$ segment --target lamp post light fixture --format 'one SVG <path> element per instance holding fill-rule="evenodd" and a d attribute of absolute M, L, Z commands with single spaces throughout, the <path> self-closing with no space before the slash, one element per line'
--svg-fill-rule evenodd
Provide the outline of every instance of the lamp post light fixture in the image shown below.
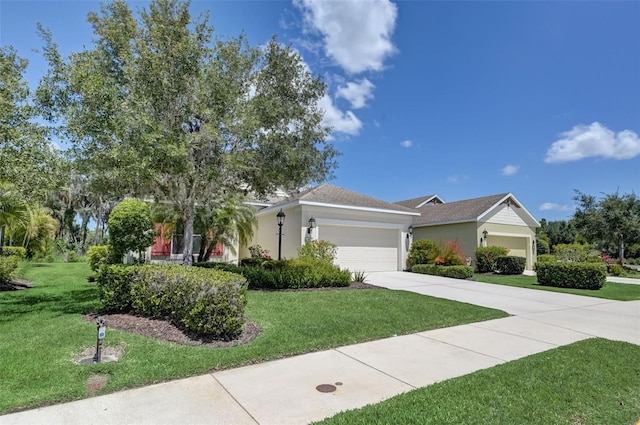
<path fill-rule="evenodd" d="M 284 223 L 286 215 L 284 213 L 281 208 L 280 210 L 276 215 L 277 219 L 277 223 L 279 228 L 278 237 L 279 235 L 278 250 L 278 260 L 281 260 L 282 235 L 282 227 Z"/>
<path fill-rule="evenodd" d="M 408 229 L 408 233 L 407 233 L 406 237 L 408 240 L 413 233 L 413 226 L 411 225 L 409 225 Z"/>
<path fill-rule="evenodd" d="M 305 237 L 305 243 L 309 243 L 314 240 L 313 239 L 312 231 L 316 226 L 316 221 L 315 219 L 312 215 L 311 217 L 308 221 L 309 227 L 308 225 L 307 231 Z"/>

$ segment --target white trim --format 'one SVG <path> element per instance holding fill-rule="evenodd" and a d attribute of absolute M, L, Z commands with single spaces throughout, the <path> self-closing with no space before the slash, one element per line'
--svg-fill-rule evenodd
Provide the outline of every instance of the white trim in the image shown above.
<path fill-rule="evenodd" d="M 430 223 L 417 224 L 413 224 L 414 229 L 417 228 L 434 226 L 448 224 L 472 223 L 477 223 L 476 219 L 472 218 L 470 219 L 464 219 L 449 221 L 434 222 Z"/>
<path fill-rule="evenodd" d="M 332 204 L 318 202 L 299 200 L 295 200 L 284 204 L 273 205 L 256 213 L 256 216 L 265 215 L 273 211 L 280 209 L 286 209 L 298 205 L 318 206 L 323 207 L 339 209 L 346 209 L 360 211 L 375 212 L 379 212 L 392 214 L 416 216 L 420 216 L 420 213 L 416 212 L 408 212 L 393 210 L 378 208 L 364 207 L 344 205 Z"/>
<path fill-rule="evenodd" d="M 444 202 L 438 195 L 434 195 L 432 196 L 415 207 L 415 208 L 419 208 L 430 202 L 435 198 L 437 198 L 441 203 L 445 203 Z"/>
<path fill-rule="evenodd" d="M 406 225 L 405 224 L 387 223 L 364 221 L 352 221 L 348 220 L 336 219 L 316 218 L 316 226 L 318 227 L 322 225 L 342 226 L 359 227 L 379 228 L 384 229 L 392 229 L 401 230 L 405 229 Z"/>

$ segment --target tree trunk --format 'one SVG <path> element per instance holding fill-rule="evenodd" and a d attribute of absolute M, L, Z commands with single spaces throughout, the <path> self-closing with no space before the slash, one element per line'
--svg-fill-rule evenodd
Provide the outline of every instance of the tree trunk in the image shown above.
<path fill-rule="evenodd" d="M 618 255 L 621 266 L 623 264 L 624 258 L 624 241 L 623 234 L 620 234 L 619 237 L 619 245 L 618 250 L 619 248 Z"/>
<path fill-rule="evenodd" d="M 195 207 L 195 201 L 192 195 L 188 197 L 183 216 L 184 226 L 184 240 L 183 261 L 183 265 L 187 266 L 191 266 L 193 262 L 192 253 L 193 255 L 193 235 L 194 229 Z"/>

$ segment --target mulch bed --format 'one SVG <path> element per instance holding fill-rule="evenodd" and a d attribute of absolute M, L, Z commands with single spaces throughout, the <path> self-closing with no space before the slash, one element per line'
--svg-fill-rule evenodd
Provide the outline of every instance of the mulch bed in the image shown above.
<path fill-rule="evenodd" d="M 107 314 L 102 316 L 106 321 L 107 328 L 115 329 L 165 341 L 183 345 L 211 348 L 221 348 L 238 346 L 248 343 L 260 335 L 261 329 L 254 323 L 249 320 L 245 321 L 242 334 L 237 338 L 231 341 L 217 340 L 188 333 L 167 321 L 147 318 L 130 314 Z M 336 288 L 313 288 L 291 289 L 285 291 L 311 291 L 334 290 L 379 289 L 386 289 L 360 282 L 352 282 L 351 286 Z M 98 313 L 82 315 L 85 321 L 95 323 Z"/>
<path fill-rule="evenodd" d="M 15 279 L 10 282 L 11 283 L 5 284 L 0 284 L 0 291 L 9 291 L 22 290 L 32 288 L 31 282 L 27 280 L 23 279 Z"/>

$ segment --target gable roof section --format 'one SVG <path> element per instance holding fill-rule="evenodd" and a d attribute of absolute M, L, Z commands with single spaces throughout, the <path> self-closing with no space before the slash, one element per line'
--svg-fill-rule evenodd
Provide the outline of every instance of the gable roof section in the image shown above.
<path fill-rule="evenodd" d="M 490 210 L 497 206 L 506 199 L 510 199 L 513 196 L 509 193 L 488 196 L 434 205 L 426 206 L 419 209 L 421 216 L 414 219 L 414 225 L 428 225 L 443 224 L 461 222 L 477 221 Z"/>
<path fill-rule="evenodd" d="M 384 201 L 330 184 L 325 183 L 315 187 L 301 192 L 271 206 L 262 211 L 277 209 L 294 204 L 302 204 L 355 209 L 380 211 L 410 215 L 420 215 L 416 210 Z"/>
<path fill-rule="evenodd" d="M 437 195 L 433 194 L 401 201 L 394 202 L 395 204 L 409 208 L 416 209 L 420 208 L 430 203 L 432 204 L 441 204 L 445 202 Z"/>

